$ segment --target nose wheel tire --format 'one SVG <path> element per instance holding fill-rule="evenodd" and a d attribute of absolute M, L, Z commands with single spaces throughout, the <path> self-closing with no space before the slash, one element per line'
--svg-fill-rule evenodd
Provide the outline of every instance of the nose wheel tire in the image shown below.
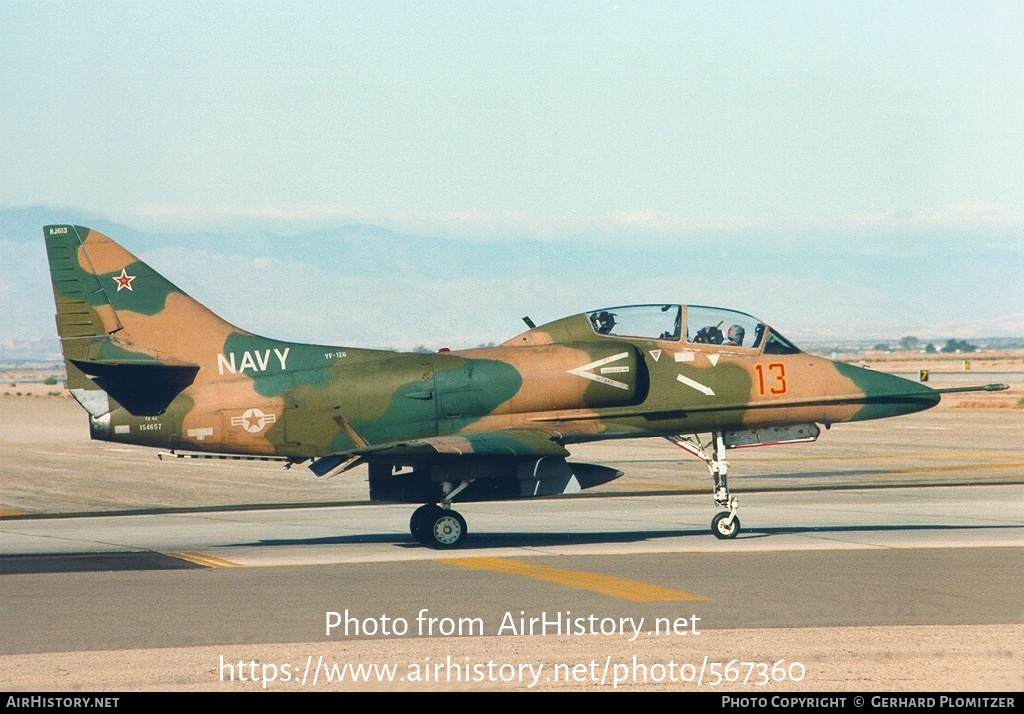
<path fill-rule="evenodd" d="M 734 516 L 731 522 L 727 522 L 731 512 L 720 512 L 713 518 L 711 526 L 712 531 L 716 538 L 723 539 L 730 539 L 735 538 L 740 531 L 740 523 L 739 518 Z"/>

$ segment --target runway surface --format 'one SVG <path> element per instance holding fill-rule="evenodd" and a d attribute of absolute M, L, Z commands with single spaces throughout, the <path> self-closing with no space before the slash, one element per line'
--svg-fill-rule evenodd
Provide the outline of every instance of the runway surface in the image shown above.
<path fill-rule="evenodd" d="M 25 497 L 0 520 L 0 679 L 14 689 L 262 689 L 223 664 L 243 661 L 275 666 L 274 689 L 310 687 L 282 674 L 313 662 L 395 663 L 405 668 L 440 661 L 548 664 L 548 679 L 459 681 L 392 680 L 329 683 L 337 689 L 588 688 L 611 686 L 609 678 L 549 679 L 554 665 L 604 663 L 607 675 L 634 656 L 650 663 L 798 662 L 807 675 L 770 683 L 776 690 L 913 689 L 1020 689 L 1024 684 L 1024 503 L 1020 413 L 946 412 L 834 429 L 815 445 L 748 451 L 734 460 L 734 472 L 762 475 L 733 478 L 744 532 L 734 541 L 717 541 L 708 532 L 714 509 L 703 471 L 664 442 L 593 445 L 585 460 L 616 465 L 630 474 L 610 489 L 574 498 L 460 505 L 471 530 L 467 546 L 456 552 L 431 551 L 414 542 L 407 532 L 411 506 L 366 505 L 364 484 L 337 484 L 337 501 L 290 506 L 324 483 L 294 478 L 297 485 L 283 485 L 278 504 L 251 498 L 210 508 L 197 505 L 192 475 L 167 484 L 158 503 L 88 503 L 102 488 L 76 489 L 77 478 L 106 478 L 100 460 L 63 462 L 89 469 L 40 483 L 32 511 Z M 216 467 L 211 492 L 259 496 L 258 479 L 268 471 L 235 469 Z M 125 454 L 144 482 L 187 472 L 140 459 L 150 451 Z M 634 679 L 621 688 L 708 689 L 708 682 Z M 720 688 L 757 690 L 751 681 L 717 683 Z"/>
<path fill-rule="evenodd" d="M 1024 487 L 986 486 L 751 495 L 746 529 L 736 541 L 717 541 L 700 521 L 712 511 L 699 498 L 682 496 L 550 501 L 499 506 L 478 503 L 461 509 L 477 532 L 464 550 L 440 552 L 423 548 L 403 531 L 409 508 L 368 506 L 7 522 L 4 527 L 4 560 L 2 641 L 5 653 L 229 643 L 302 642 L 325 639 L 325 612 L 349 610 L 360 618 L 386 616 L 414 621 L 422 608 L 438 618 L 480 618 L 492 635 L 506 611 L 599 613 L 603 616 L 699 616 L 702 628 L 1020 623 L 1024 569 Z"/>

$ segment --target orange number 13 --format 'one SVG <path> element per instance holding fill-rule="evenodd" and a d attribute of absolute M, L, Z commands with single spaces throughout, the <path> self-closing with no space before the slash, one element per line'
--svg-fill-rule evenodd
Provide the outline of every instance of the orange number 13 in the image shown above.
<path fill-rule="evenodd" d="M 765 366 L 759 363 L 755 367 L 758 377 L 759 394 L 764 397 L 767 393 L 774 395 L 786 394 L 788 387 L 785 377 L 785 365 L 782 363 L 772 363 L 767 366 L 767 370 L 770 372 L 769 379 L 774 378 L 774 381 L 769 384 L 766 390 Z"/>

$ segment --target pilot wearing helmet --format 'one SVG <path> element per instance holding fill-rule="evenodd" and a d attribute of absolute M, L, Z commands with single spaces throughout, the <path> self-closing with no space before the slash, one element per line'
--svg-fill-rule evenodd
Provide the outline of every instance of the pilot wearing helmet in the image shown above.
<path fill-rule="evenodd" d="M 741 325 L 735 324 L 728 328 L 726 335 L 727 338 L 725 344 L 731 346 L 742 346 L 745 335 L 745 330 Z"/>
<path fill-rule="evenodd" d="M 607 311 L 598 311 L 591 316 L 591 321 L 595 331 L 599 334 L 610 334 L 616 323 L 615 318 L 615 314 Z"/>

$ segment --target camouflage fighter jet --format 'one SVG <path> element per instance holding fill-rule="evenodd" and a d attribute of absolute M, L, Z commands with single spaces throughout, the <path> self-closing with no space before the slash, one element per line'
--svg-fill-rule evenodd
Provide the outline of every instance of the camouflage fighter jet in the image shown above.
<path fill-rule="evenodd" d="M 1006 388 L 1002 385 L 934 390 L 912 381 L 804 353 L 772 327 L 748 314 L 720 308 L 674 304 L 636 305 L 595 310 L 534 327 L 496 347 L 425 354 L 285 342 L 258 336 L 225 322 L 108 237 L 77 225 L 44 226 L 56 308 L 56 321 L 72 395 L 88 411 L 91 438 L 168 449 L 176 455 L 277 459 L 289 465 L 306 462 L 319 477 L 368 464 L 371 500 L 424 504 L 411 515 L 412 536 L 434 548 L 454 548 L 467 534 L 466 520 L 451 507 L 454 502 L 527 498 L 579 492 L 623 475 L 611 467 L 566 461 L 570 444 L 614 438 L 664 437 L 705 461 L 714 482 L 714 501 L 722 509 L 711 522 L 717 538 L 733 538 L 740 532 L 737 504 L 728 487 L 727 449 L 816 440 L 821 424 L 891 417 L 931 408 L 943 392 Z"/>

